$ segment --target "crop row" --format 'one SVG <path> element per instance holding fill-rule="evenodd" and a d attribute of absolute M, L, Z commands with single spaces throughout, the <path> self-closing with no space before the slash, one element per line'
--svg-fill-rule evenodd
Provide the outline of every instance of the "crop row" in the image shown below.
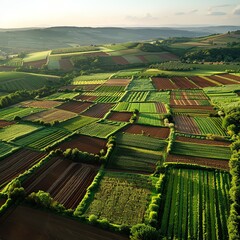
<path fill-rule="evenodd" d="M 154 86 L 152 85 L 152 81 L 149 79 L 133 79 L 130 83 L 127 88 L 128 91 L 146 91 L 155 90 Z"/>
<path fill-rule="evenodd" d="M 200 157 L 212 158 L 219 159 L 226 159 L 226 160 L 230 159 L 230 155 L 231 155 L 229 147 L 218 146 L 214 146 L 199 144 L 189 143 L 179 142 L 177 141 L 173 143 L 173 144 L 171 153 L 176 154 L 182 155 L 186 155 Z"/>
<path fill-rule="evenodd" d="M 119 225 L 123 224 L 129 226 L 139 223 L 143 222 L 144 216 L 151 192 L 152 184 L 151 186 L 151 181 L 148 176 L 119 173 L 115 173 L 107 172 L 103 178 L 97 191 L 94 196 L 94 199 L 91 203 L 85 214 L 87 217 L 93 214 L 100 219 L 107 219 L 111 223 Z"/>
<path fill-rule="evenodd" d="M 66 131 L 61 129 L 55 128 L 45 128 L 38 131 L 24 137 L 17 139 L 19 140 L 14 141 L 15 143 L 16 144 L 22 146 L 27 146 L 36 149 L 40 150 L 45 148 L 50 145 L 53 145 L 54 143 L 59 141 L 69 135 L 69 132 Z"/>
<path fill-rule="evenodd" d="M 105 121 L 106 122 L 101 121 L 103 122 L 96 122 L 86 125 L 79 129 L 79 133 L 85 135 L 97 137 L 102 138 L 106 138 L 113 134 L 117 131 L 125 126 L 126 126 L 127 123 L 123 122 Z"/>
<path fill-rule="evenodd" d="M 30 115 L 30 114 L 38 112 L 43 111 L 43 109 L 35 108 L 24 108 L 16 107 L 12 107 L 10 108 L 6 108 L 1 110 L 0 113 L 0 119 L 11 121 L 17 116 L 20 117 L 24 117 Z"/>
<path fill-rule="evenodd" d="M 203 135 L 210 134 L 223 136 L 227 135 L 222 127 L 222 122 L 221 118 L 213 117 L 204 117 L 206 118 L 200 117 L 194 117 L 194 119 L 197 125 L 201 132 L 201 134 L 205 134 Z"/>
<path fill-rule="evenodd" d="M 39 127 L 33 125 L 21 124 L 14 124 L 6 128 L 0 129 L 0 140 L 7 141 L 13 140 L 17 138 L 35 131 L 39 129 Z"/>
<path fill-rule="evenodd" d="M 116 142 L 117 140 L 117 144 L 135 147 L 151 150 L 158 151 L 162 151 L 166 146 L 166 142 L 163 140 L 158 139 L 149 137 L 148 136 L 140 135 L 129 134 L 125 133 L 126 134 L 118 134 L 117 137 Z"/>
<path fill-rule="evenodd" d="M 139 112 L 152 113 L 156 113 L 157 111 L 156 107 L 154 103 L 133 103 L 123 102 L 119 102 L 115 108 L 113 109 L 116 111 L 125 111 L 132 112 L 137 109 Z"/>
<path fill-rule="evenodd" d="M 111 157 L 108 167 L 111 168 L 121 170 L 125 170 L 137 172 L 152 173 L 154 172 L 156 165 L 156 163 L 160 161 L 161 159 L 161 152 L 157 151 L 150 151 L 143 149 L 132 147 L 122 146 L 118 146 L 120 147 L 116 147 Z"/>
<path fill-rule="evenodd" d="M 172 235 L 177 239 L 228 239 L 227 220 L 229 212 L 229 204 L 228 193 L 230 185 L 230 179 L 229 174 L 218 171 L 197 170 L 185 169 L 171 169 L 169 173 L 166 189 L 167 189 L 162 218 L 161 219 L 161 234 L 168 239 L 172 239 Z"/>
<path fill-rule="evenodd" d="M 159 114 L 144 113 L 140 113 L 138 118 L 137 123 L 140 124 L 155 126 L 164 126 L 163 119 L 163 117 Z"/>
<path fill-rule="evenodd" d="M 124 97 L 123 100 L 123 101 L 128 102 L 145 102 L 149 94 L 149 91 L 138 91 L 136 92 L 127 92 Z"/>

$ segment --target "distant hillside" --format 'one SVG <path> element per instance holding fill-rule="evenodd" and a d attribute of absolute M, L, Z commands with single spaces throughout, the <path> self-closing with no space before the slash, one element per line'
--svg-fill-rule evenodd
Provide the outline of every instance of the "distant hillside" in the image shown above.
<path fill-rule="evenodd" d="M 209 35 L 209 32 L 197 31 L 199 30 L 189 31 L 184 29 L 164 28 L 91 28 L 69 27 L 51 27 L 53 28 L 33 29 L 4 29 L 0 29 L 0 50 L 7 52 L 19 52 L 19 50 L 25 51 L 44 50 L 67 47 L 77 45 L 94 45 L 112 43 L 118 43 L 132 41 L 139 41 L 159 38 L 178 37 L 195 37 Z"/>

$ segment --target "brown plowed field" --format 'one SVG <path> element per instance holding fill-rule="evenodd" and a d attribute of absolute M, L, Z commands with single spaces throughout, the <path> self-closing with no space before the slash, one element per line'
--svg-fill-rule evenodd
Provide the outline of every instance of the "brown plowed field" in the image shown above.
<path fill-rule="evenodd" d="M 67 120 L 76 116 L 76 114 L 68 111 L 57 109 L 50 109 L 45 111 L 33 114 L 26 117 L 25 119 L 31 121 L 43 121 L 46 123 L 50 123 L 55 121 L 59 121 L 59 122 Z"/>
<path fill-rule="evenodd" d="M 197 125 L 194 120 L 190 117 L 182 115 L 178 115 L 173 117 L 175 124 L 176 131 L 188 133 L 197 134 L 201 134 L 201 133 Z"/>
<path fill-rule="evenodd" d="M 239 82 L 240 82 L 240 76 L 235 75 L 231 74 L 220 74 L 219 76 L 225 77 L 226 78 L 235 80 Z"/>
<path fill-rule="evenodd" d="M 85 110 L 93 104 L 91 103 L 85 102 L 71 101 L 69 102 L 67 102 L 57 107 L 59 109 L 65 110 L 79 114 L 80 113 Z"/>
<path fill-rule="evenodd" d="M 108 80 L 102 85 L 107 86 L 126 86 L 130 83 L 131 79 L 110 79 Z"/>
<path fill-rule="evenodd" d="M 217 84 L 214 83 L 206 80 L 207 79 L 202 78 L 198 76 L 191 76 L 193 77 L 188 77 L 188 79 L 189 79 L 201 88 L 208 87 L 216 86 Z"/>
<path fill-rule="evenodd" d="M 137 57 L 144 63 L 148 63 L 147 59 L 142 55 L 137 55 L 139 56 L 135 56 Z"/>
<path fill-rule="evenodd" d="M 220 141 L 205 139 L 190 138 L 181 136 L 176 136 L 176 139 L 174 140 L 179 141 L 186 142 L 197 143 L 201 144 L 214 145 L 224 146 L 228 146 L 232 143 L 228 141 Z"/>
<path fill-rule="evenodd" d="M 165 105 L 162 103 L 155 103 L 156 109 L 158 114 L 159 113 L 167 113 L 167 111 Z"/>
<path fill-rule="evenodd" d="M 96 89 L 98 87 L 102 85 L 100 84 L 88 84 L 84 85 L 78 85 L 79 89 L 81 89 L 85 91 L 92 91 Z"/>
<path fill-rule="evenodd" d="M 224 85 L 238 84 L 239 82 L 236 80 L 226 79 L 219 77 L 216 75 L 214 76 L 208 76 L 208 78 L 217 82 Z"/>
<path fill-rule="evenodd" d="M 31 150 L 23 149 L 14 153 L 1 161 L 0 168 L 0 185 L 4 184 L 10 181 L 26 170 L 30 168 L 46 155 L 45 153 L 36 152 Z"/>
<path fill-rule="evenodd" d="M 157 90 L 165 90 L 178 89 L 178 88 L 175 83 L 173 83 L 170 79 L 166 78 L 162 78 L 158 77 L 159 78 L 152 78 L 153 85 L 154 85 Z"/>
<path fill-rule="evenodd" d="M 172 154 L 167 157 L 166 162 L 183 163 L 192 164 L 196 164 L 202 166 L 210 167 L 218 169 L 229 170 L 228 161 L 224 160 L 214 159 L 203 158 L 197 157 L 188 156 L 176 155 L 172 155 Z"/>
<path fill-rule="evenodd" d="M 188 78 L 182 77 L 172 77 L 171 79 L 176 85 L 179 89 L 195 89 L 200 88 L 197 85 L 187 79 Z"/>
<path fill-rule="evenodd" d="M 68 86 L 63 86 L 58 89 L 63 91 L 66 90 L 70 90 L 71 91 L 79 87 L 81 85 L 66 85 Z"/>
<path fill-rule="evenodd" d="M 213 111 L 215 114 L 216 112 L 212 106 L 208 106 L 196 105 L 173 105 L 171 102 L 171 108 L 180 109 L 197 109 L 202 110 Z M 180 100 L 175 100 L 178 101 Z"/>
<path fill-rule="evenodd" d="M 106 145 L 107 141 L 102 139 L 86 136 L 80 135 L 78 136 L 73 138 L 68 141 L 62 143 L 55 148 L 59 148 L 64 151 L 69 148 L 74 149 L 74 148 L 78 148 L 81 151 L 95 154 L 99 154 L 101 149 L 107 150 L 106 149 Z"/>
<path fill-rule="evenodd" d="M 73 70 L 74 67 L 72 63 L 69 59 L 60 59 L 59 61 L 60 69 L 65 71 L 69 71 Z"/>
<path fill-rule="evenodd" d="M 169 135 L 170 131 L 169 128 L 164 128 L 149 126 L 140 125 L 134 124 L 132 124 L 127 126 L 121 131 L 123 132 L 135 134 L 142 134 L 144 131 L 144 135 L 150 136 L 155 138 L 166 139 Z"/>
<path fill-rule="evenodd" d="M 52 101 L 48 100 L 45 100 L 41 101 L 26 101 L 21 103 L 22 106 L 26 107 L 41 108 L 47 109 L 56 107 L 57 106 L 63 103 L 64 102 L 58 101 Z"/>
<path fill-rule="evenodd" d="M 0 120 L 0 128 L 3 128 L 7 126 L 13 125 L 15 122 L 11 122 L 3 120 Z"/>
<path fill-rule="evenodd" d="M 98 118 L 103 118 L 104 116 L 113 106 L 112 104 L 97 104 L 93 106 L 89 109 L 83 113 L 82 114 L 82 115 Z"/>
<path fill-rule="evenodd" d="M 82 54 L 80 55 L 82 56 L 95 57 L 100 56 L 104 57 L 109 56 L 107 53 L 103 52 L 91 52 Z"/>
<path fill-rule="evenodd" d="M 112 56 L 112 59 L 116 64 L 121 65 L 126 65 L 130 63 L 126 60 L 126 59 L 121 56 Z"/>
<path fill-rule="evenodd" d="M 30 66 L 36 68 L 40 68 L 47 63 L 47 59 L 43 59 L 43 60 L 34 61 L 30 62 L 25 62 L 24 61 L 23 66 L 30 67 Z"/>
<path fill-rule="evenodd" d="M 90 96 L 80 95 L 76 97 L 73 99 L 84 101 L 94 102 L 98 97 L 96 96 Z"/>
<path fill-rule="evenodd" d="M 115 121 L 118 121 L 129 122 L 130 119 L 132 115 L 132 113 L 124 112 L 112 112 L 107 118 L 107 119 Z"/>
<path fill-rule="evenodd" d="M 70 160 L 63 160 L 58 158 L 54 158 L 40 169 L 23 183 L 23 186 L 28 194 L 32 192 L 37 192 L 40 190 L 47 192 L 57 201 L 62 204 L 67 208 L 76 208 L 84 196 L 86 192 L 87 187 L 90 185 L 96 174 L 96 170 L 93 166 L 71 162 Z"/>
<path fill-rule="evenodd" d="M 26 206 L 17 206 L 17 208 L 13 210 L 9 210 L 4 216 L 0 218 L 0 238 L 6 240 L 28 240 L 32 239 L 39 240 L 82 240 L 127 240 L 127 237 L 106 231 L 91 225 L 84 224 L 78 221 L 58 215 L 49 212 L 31 208 Z"/>

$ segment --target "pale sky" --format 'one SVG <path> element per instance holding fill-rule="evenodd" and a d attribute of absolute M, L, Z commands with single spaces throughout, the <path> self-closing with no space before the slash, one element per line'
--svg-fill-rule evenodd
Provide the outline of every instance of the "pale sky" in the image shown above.
<path fill-rule="evenodd" d="M 0 0 L 0 28 L 38 27 L 61 26 L 79 26 L 83 27 L 90 26 L 94 27 L 109 26 L 131 27 L 132 26 L 150 26 L 187 25 L 240 25 L 240 0 L 160 0 L 72 0 Z"/>

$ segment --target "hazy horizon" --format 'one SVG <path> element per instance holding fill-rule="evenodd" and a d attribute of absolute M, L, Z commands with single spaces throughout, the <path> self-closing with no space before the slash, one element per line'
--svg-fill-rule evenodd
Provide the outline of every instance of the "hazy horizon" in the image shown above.
<path fill-rule="evenodd" d="M 4 3 L 1 3 L 0 28 L 18 28 L 41 27 L 64 26 L 89 27 L 162 27 L 209 26 L 232 25 L 236 26 L 240 25 L 240 6 L 239 1 L 235 0 L 212 0 L 210 4 L 209 0 L 204 0 L 194 3 L 188 0 L 178 1 L 170 0 L 166 2 L 161 0 L 150 0 L 146 1 L 140 0 L 133 0 L 129 1 L 125 0 L 118 2 L 110 0 L 89 0 L 86 2 L 74 0 L 44 0 L 40 1 L 32 0 L 26 0 L 20 1 L 14 0 L 10 0 Z"/>

